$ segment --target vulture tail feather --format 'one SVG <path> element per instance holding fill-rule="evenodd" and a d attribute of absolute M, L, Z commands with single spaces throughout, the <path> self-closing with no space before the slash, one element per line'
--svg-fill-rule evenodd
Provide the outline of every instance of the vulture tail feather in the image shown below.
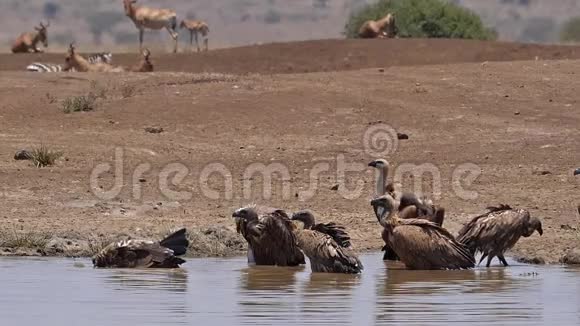
<path fill-rule="evenodd" d="M 175 256 L 183 255 L 185 254 L 189 245 L 189 242 L 186 237 L 186 230 L 187 229 L 183 228 L 169 235 L 164 239 L 160 241 L 160 245 L 164 247 L 173 250 Z"/>

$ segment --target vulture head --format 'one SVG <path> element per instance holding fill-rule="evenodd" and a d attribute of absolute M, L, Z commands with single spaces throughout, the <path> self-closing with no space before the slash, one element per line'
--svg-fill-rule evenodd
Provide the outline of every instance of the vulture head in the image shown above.
<path fill-rule="evenodd" d="M 389 216 L 394 212 L 398 210 L 398 205 L 394 198 L 388 194 L 376 198 L 371 201 L 371 205 L 379 222 L 382 223 L 385 219 L 385 218 Z"/>
<path fill-rule="evenodd" d="M 258 213 L 255 207 L 245 207 L 237 210 L 233 213 L 232 217 L 236 219 L 236 223 L 240 220 L 244 220 L 247 222 L 258 220 Z"/>
<path fill-rule="evenodd" d="M 302 222 L 304 225 L 304 229 L 310 229 L 315 223 L 315 218 L 312 212 L 308 210 L 300 210 L 292 215 L 291 219 L 294 220 Z"/>
<path fill-rule="evenodd" d="M 389 166 L 389 162 L 384 159 L 378 159 L 368 163 L 368 166 L 373 167 L 378 169 L 382 169 L 390 167 Z"/>
<path fill-rule="evenodd" d="M 540 236 L 543 235 L 542 223 L 541 222 L 538 218 L 534 217 L 530 217 L 527 224 L 523 227 L 525 227 L 523 235 L 524 237 L 528 237 L 532 235 L 536 230 Z"/>

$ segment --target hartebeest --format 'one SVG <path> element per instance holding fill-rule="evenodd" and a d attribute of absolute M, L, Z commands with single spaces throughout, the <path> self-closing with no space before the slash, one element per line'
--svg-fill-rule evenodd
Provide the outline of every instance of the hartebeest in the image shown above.
<path fill-rule="evenodd" d="M 203 38 L 204 48 L 205 51 L 208 51 L 208 37 L 209 29 L 208 24 L 202 21 L 196 20 L 183 20 L 180 24 L 180 29 L 186 28 L 190 33 L 190 46 L 193 46 L 193 40 L 195 36 L 196 47 L 197 45 L 197 51 L 200 52 L 200 48 L 198 38 L 198 34 L 201 34 Z"/>
<path fill-rule="evenodd" d="M 365 22 L 360 28 L 357 35 L 361 38 L 393 38 L 397 37 L 398 31 L 395 20 L 395 16 L 390 13 L 384 17 L 379 20 L 375 21 L 371 20 Z"/>
<path fill-rule="evenodd" d="M 140 62 L 136 65 L 131 68 L 130 71 L 135 72 L 153 72 L 154 68 L 153 65 L 150 60 L 150 52 L 146 47 L 142 52 L 142 58 Z"/>
<path fill-rule="evenodd" d="M 47 33 L 47 28 L 51 25 L 48 22 L 45 26 L 41 21 L 38 27 L 34 27 L 36 31 L 23 33 L 17 38 L 13 45 L 11 49 L 13 53 L 20 53 L 39 52 L 43 52 L 42 50 L 38 49 L 37 44 L 41 41 L 45 48 L 49 47 L 48 46 Z"/>
<path fill-rule="evenodd" d="M 128 17 L 132 20 L 139 31 L 139 35 L 140 51 L 142 49 L 144 29 L 159 30 L 163 28 L 167 30 L 174 41 L 174 48 L 173 52 L 176 53 L 178 46 L 178 32 L 176 31 L 177 25 L 177 16 L 175 11 L 167 9 L 158 9 L 141 6 L 136 6 L 135 4 L 138 0 L 123 0 L 125 13 L 127 17 Z"/>
<path fill-rule="evenodd" d="M 91 63 L 75 51 L 74 43 L 71 43 L 69 47 L 67 55 L 65 59 L 64 71 L 69 71 L 73 69 L 79 72 L 122 72 L 125 70 L 121 67 L 116 67 L 111 65 L 107 63 L 99 62 L 95 63 Z"/>

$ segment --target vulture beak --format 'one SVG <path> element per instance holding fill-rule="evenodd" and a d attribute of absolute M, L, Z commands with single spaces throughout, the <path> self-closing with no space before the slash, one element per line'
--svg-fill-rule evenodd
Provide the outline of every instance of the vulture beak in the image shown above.
<path fill-rule="evenodd" d="M 241 218 L 242 217 L 241 210 L 239 209 L 233 212 L 235 213 L 232 214 L 232 218 L 233 217 L 237 219 Z"/>
<path fill-rule="evenodd" d="M 541 226 L 540 225 L 537 229 L 537 231 L 541 237 L 543 234 L 543 230 Z"/>
<path fill-rule="evenodd" d="M 367 164 L 369 165 L 367 166 L 371 167 L 375 167 L 376 169 L 377 165 L 377 162 L 375 161 L 373 161 Z"/>

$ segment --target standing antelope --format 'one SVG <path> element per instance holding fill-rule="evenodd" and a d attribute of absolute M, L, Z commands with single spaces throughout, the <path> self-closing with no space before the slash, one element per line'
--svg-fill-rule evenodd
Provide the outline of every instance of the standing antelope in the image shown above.
<path fill-rule="evenodd" d="M 13 45 L 11 49 L 13 53 L 28 53 L 32 51 L 37 53 L 42 51 L 37 48 L 37 44 L 41 41 L 46 49 L 48 47 L 47 34 L 47 28 L 51 25 L 48 22 L 45 26 L 41 21 L 38 27 L 34 27 L 36 31 L 23 33 L 17 38 Z"/>
<path fill-rule="evenodd" d="M 125 12 L 126 16 L 131 19 L 139 30 L 139 34 L 140 50 L 142 50 L 143 38 L 144 31 L 146 28 L 154 30 L 158 30 L 164 28 L 167 30 L 174 41 L 174 48 L 173 52 L 176 53 L 178 46 L 178 34 L 176 30 L 177 26 L 177 17 L 175 11 L 167 9 L 158 9 L 134 5 L 138 0 L 123 0 Z"/>
<path fill-rule="evenodd" d="M 195 40 L 198 52 L 200 52 L 200 48 L 198 40 L 198 33 L 202 35 L 205 49 L 205 51 L 208 51 L 208 38 L 209 28 L 206 22 L 195 20 L 183 20 L 180 25 L 180 29 L 186 28 L 190 33 L 190 46 L 193 46 L 193 39 L 195 35 Z"/>

